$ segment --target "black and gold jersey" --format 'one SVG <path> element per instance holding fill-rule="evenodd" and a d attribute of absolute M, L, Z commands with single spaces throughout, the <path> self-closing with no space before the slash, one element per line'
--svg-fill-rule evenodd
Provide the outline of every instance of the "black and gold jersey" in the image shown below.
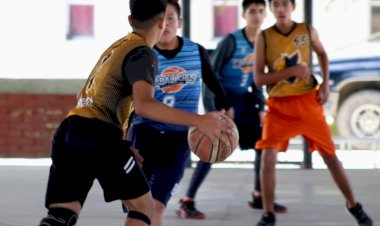
<path fill-rule="evenodd" d="M 274 26 L 271 27 L 263 31 L 265 42 L 266 63 L 270 72 L 277 72 L 283 70 L 288 67 L 298 64 L 304 64 L 310 66 L 311 64 L 311 56 L 310 58 L 311 48 L 310 34 L 307 23 L 295 23 L 294 27 L 289 34 L 283 34 Z M 307 80 L 299 80 L 294 77 L 282 80 L 273 85 L 267 87 L 269 96 L 279 97 L 301 95 L 309 92 L 315 88 L 315 81 L 312 76 Z"/>
<path fill-rule="evenodd" d="M 95 118 L 105 122 L 114 124 L 120 128 L 127 124 L 130 114 L 133 110 L 132 86 L 133 82 L 140 80 L 145 80 L 153 85 L 157 69 L 158 60 L 154 53 L 146 43 L 144 38 L 134 33 L 129 33 L 128 35 L 120 39 L 114 43 L 104 52 L 91 72 L 82 89 L 78 99 L 77 106 L 69 111 L 68 116 L 75 115 L 90 118 Z"/>

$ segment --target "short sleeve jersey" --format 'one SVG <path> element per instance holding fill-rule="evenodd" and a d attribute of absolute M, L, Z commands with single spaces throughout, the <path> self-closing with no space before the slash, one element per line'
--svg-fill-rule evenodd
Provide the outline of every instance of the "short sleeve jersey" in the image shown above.
<path fill-rule="evenodd" d="M 145 42 L 144 38 L 134 33 L 129 33 L 128 35 L 112 44 L 102 55 L 95 66 L 82 89 L 78 99 L 77 106 L 69 111 L 68 116 L 73 115 L 77 115 L 89 118 L 96 118 L 105 122 L 113 124 L 120 128 L 127 124 L 130 114 L 133 110 L 132 91 L 132 84 L 136 81 L 141 80 L 145 80 L 154 86 L 154 81 L 157 71 L 158 61 L 156 56 L 149 46 Z"/>
<path fill-rule="evenodd" d="M 289 34 L 283 34 L 274 26 L 273 26 L 263 31 L 265 42 L 266 62 L 270 72 L 277 72 L 283 70 L 288 67 L 298 64 L 304 64 L 310 66 L 311 64 L 310 53 L 311 51 L 310 34 L 307 23 L 295 23 L 295 25 Z M 267 87 L 269 96 L 278 97 L 301 95 L 309 92 L 315 88 L 315 81 L 313 77 L 307 80 L 300 80 L 293 78 L 282 80 L 273 85 Z"/>

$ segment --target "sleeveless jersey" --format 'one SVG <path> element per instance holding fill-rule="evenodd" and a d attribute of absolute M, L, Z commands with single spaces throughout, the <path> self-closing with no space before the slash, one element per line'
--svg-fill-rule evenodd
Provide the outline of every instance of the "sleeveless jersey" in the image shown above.
<path fill-rule="evenodd" d="M 273 26 L 263 31 L 265 41 L 266 61 L 268 68 L 270 72 L 277 72 L 294 65 L 299 64 L 304 64 L 310 67 L 311 63 L 310 55 L 311 49 L 310 33 L 309 32 L 308 25 L 304 23 L 297 23 L 289 34 L 285 35 L 279 32 L 275 26 Z M 267 88 L 269 96 L 278 97 L 301 95 L 309 92 L 315 88 L 315 81 L 312 75 L 309 80 L 301 80 L 293 78 L 282 80 L 273 85 L 268 86 Z"/>
<path fill-rule="evenodd" d="M 128 35 L 112 44 L 102 55 L 93 69 L 81 91 L 77 104 L 77 106 L 69 111 L 68 116 L 75 115 L 90 118 L 96 118 L 108 123 L 111 123 L 120 128 L 127 124 L 130 114 L 134 110 L 132 99 L 132 89 L 128 81 L 123 76 L 123 62 L 126 56 L 130 51 L 139 46 L 147 46 L 145 40 L 140 36 L 130 32 Z"/>
<path fill-rule="evenodd" d="M 200 54 L 198 45 L 188 39 L 183 38 L 183 46 L 176 56 L 170 59 L 167 58 L 155 50 L 160 63 L 155 81 L 155 91 L 154 98 L 159 101 L 160 101 L 169 106 L 188 112 L 197 113 L 198 109 L 201 85 L 201 79 L 202 75 Z M 189 130 L 187 126 L 168 124 L 163 123 L 144 118 L 139 115 L 135 115 L 132 122 L 133 124 L 146 123 L 160 131 L 184 131 Z"/>
<path fill-rule="evenodd" d="M 227 92 L 232 92 L 235 94 L 246 94 L 253 81 L 253 76 L 254 66 L 253 64 L 255 56 L 253 46 L 246 38 L 244 34 L 244 30 L 240 29 L 230 34 L 234 37 L 235 43 L 235 50 L 232 56 L 219 72 L 219 77 L 221 82 L 223 86 Z"/>

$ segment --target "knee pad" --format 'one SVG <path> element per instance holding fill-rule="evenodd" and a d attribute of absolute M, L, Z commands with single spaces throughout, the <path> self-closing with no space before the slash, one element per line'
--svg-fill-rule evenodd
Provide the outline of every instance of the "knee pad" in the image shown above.
<path fill-rule="evenodd" d="M 128 218 L 138 219 L 139 220 L 144 222 L 149 225 L 151 224 L 151 219 L 149 217 L 142 213 L 137 211 L 129 211 L 128 214 Z"/>
<path fill-rule="evenodd" d="M 78 215 L 74 212 L 71 210 L 64 208 L 53 208 L 49 209 L 47 217 L 43 218 L 40 223 L 39 226 L 74 226 L 77 221 Z"/>

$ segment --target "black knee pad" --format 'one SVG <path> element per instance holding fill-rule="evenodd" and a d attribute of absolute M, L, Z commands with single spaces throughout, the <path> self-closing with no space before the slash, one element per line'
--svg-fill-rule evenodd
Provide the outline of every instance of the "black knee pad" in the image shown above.
<path fill-rule="evenodd" d="M 137 211 L 129 211 L 128 214 L 128 218 L 132 218 L 140 220 L 144 222 L 149 225 L 151 224 L 151 219 L 149 217 L 142 213 Z"/>
<path fill-rule="evenodd" d="M 75 225 L 76 222 L 78 217 L 76 213 L 68 209 L 64 208 L 50 208 L 48 212 L 48 216 L 42 219 L 39 225 L 40 226 L 71 226 Z"/>

